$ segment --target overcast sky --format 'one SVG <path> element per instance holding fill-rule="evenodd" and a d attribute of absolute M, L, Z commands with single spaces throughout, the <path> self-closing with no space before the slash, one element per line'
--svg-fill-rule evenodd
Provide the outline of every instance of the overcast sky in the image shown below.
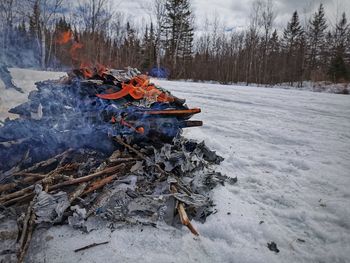
<path fill-rule="evenodd" d="M 217 14 L 222 22 L 228 30 L 238 30 L 246 27 L 249 22 L 249 15 L 253 0 L 191 0 L 192 8 L 196 18 L 196 30 L 201 31 L 203 28 L 203 23 L 206 17 L 210 18 Z M 274 10 L 276 14 L 275 25 L 276 28 L 283 28 L 290 19 L 294 10 L 298 10 L 301 20 L 305 20 L 311 14 L 316 11 L 320 3 L 324 4 L 326 11 L 327 18 L 331 24 L 334 24 L 337 17 L 345 10 L 350 21 L 350 0 L 274 0 Z M 152 5 L 153 0 L 115 0 L 115 6 L 121 11 L 126 13 L 136 21 L 139 23 L 142 21 L 149 20 L 150 12 L 147 7 Z"/>

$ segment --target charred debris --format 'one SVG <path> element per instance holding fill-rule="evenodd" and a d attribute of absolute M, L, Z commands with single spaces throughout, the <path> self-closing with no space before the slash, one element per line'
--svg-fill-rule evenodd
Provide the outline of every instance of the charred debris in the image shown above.
<path fill-rule="evenodd" d="M 20 115 L 16 120 L 6 120 L 0 130 L 0 238 L 2 245 L 0 253 L 1 260 L 22 262 L 33 232 L 36 227 L 47 227 L 57 224 L 67 224 L 85 231 L 89 231 L 108 222 L 108 226 L 114 228 L 124 224 L 133 225 L 138 224 L 154 226 L 165 223 L 177 227 L 184 225 L 195 235 L 199 234 L 191 219 L 203 223 L 209 215 L 215 211 L 210 192 L 217 184 L 236 183 L 236 178 L 230 178 L 215 171 L 213 167 L 224 160 L 204 144 L 186 138 L 181 135 L 182 128 L 201 126 L 203 122 L 188 120 L 195 114 L 199 113 L 200 109 L 187 107 L 184 100 L 176 97 L 166 90 L 151 83 L 149 78 L 130 68 L 124 71 L 96 67 L 95 69 L 83 68 L 70 72 L 67 77 L 57 80 L 50 80 L 36 83 L 37 89 L 29 94 L 29 101 L 10 110 L 10 112 Z"/>

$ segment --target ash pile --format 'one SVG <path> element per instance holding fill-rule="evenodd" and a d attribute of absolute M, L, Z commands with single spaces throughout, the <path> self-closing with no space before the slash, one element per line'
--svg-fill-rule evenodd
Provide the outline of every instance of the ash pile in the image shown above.
<path fill-rule="evenodd" d="M 36 90 L 30 93 L 28 102 L 18 106 L 10 111 L 19 115 L 18 119 L 5 121 L 0 130 L 0 238 L 2 245 L 0 253 L 0 261 L 12 262 L 22 262 L 34 231 L 37 227 L 48 227 L 58 224 L 67 224 L 85 231 L 91 231 L 98 226 L 108 222 L 109 227 L 138 224 L 154 226 L 165 223 L 180 228 L 183 224 L 195 235 L 199 234 L 191 221 L 204 222 L 209 215 L 215 211 L 210 192 L 216 185 L 227 183 L 233 184 L 237 181 L 213 170 L 223 159 L 204 144 L 184 138 L 181 134 L 183 128 L 202 126 L 202 122 L 189 120 L 195 114 L 201 111 L 197 108 L 189 109 L 184 100 L 176 97 L 166 90 L 151 83 L 149 78 L 132 69 L 124 71 L 97 68 L 91 69 L 83 68 L 72 72 L 60 80 L 39 82 Z"/>

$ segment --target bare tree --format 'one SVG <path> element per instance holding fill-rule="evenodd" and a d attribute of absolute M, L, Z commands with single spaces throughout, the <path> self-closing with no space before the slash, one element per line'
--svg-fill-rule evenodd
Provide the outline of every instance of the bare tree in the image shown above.
<path fill-rule="evenodd" d="M 261 21 L 260 21 L 262 25 L 264 31 L 263 48 L 263 63 L 261 64 L 263 68 L 260 71 L 263 77 L 262 78 L 262 82 L 266 82 L 267 59 L 267 57 L 268 43 L 270 38 L 273 25 L 273 22 L 275 18 L 275 16 L 273 8 L 273 0 L 264 0 L 264 2 L 262 2 Z"/>

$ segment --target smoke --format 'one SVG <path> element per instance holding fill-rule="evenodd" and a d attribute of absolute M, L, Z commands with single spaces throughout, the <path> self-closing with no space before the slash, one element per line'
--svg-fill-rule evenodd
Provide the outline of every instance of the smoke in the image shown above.
<path fill-rule="evenodd" d="M 27 33 L 17 28 L 16 29 L 12 29 L 2 26 L 4 27 L 0 27 L 0 46 L 1 44 L 0 52 L 0 65 L 3 65 L 9 67 L 34 68 L 38 68 L 40 63 L 40 52 L 39 45 L 35 39 L 27 34 Z"/>

